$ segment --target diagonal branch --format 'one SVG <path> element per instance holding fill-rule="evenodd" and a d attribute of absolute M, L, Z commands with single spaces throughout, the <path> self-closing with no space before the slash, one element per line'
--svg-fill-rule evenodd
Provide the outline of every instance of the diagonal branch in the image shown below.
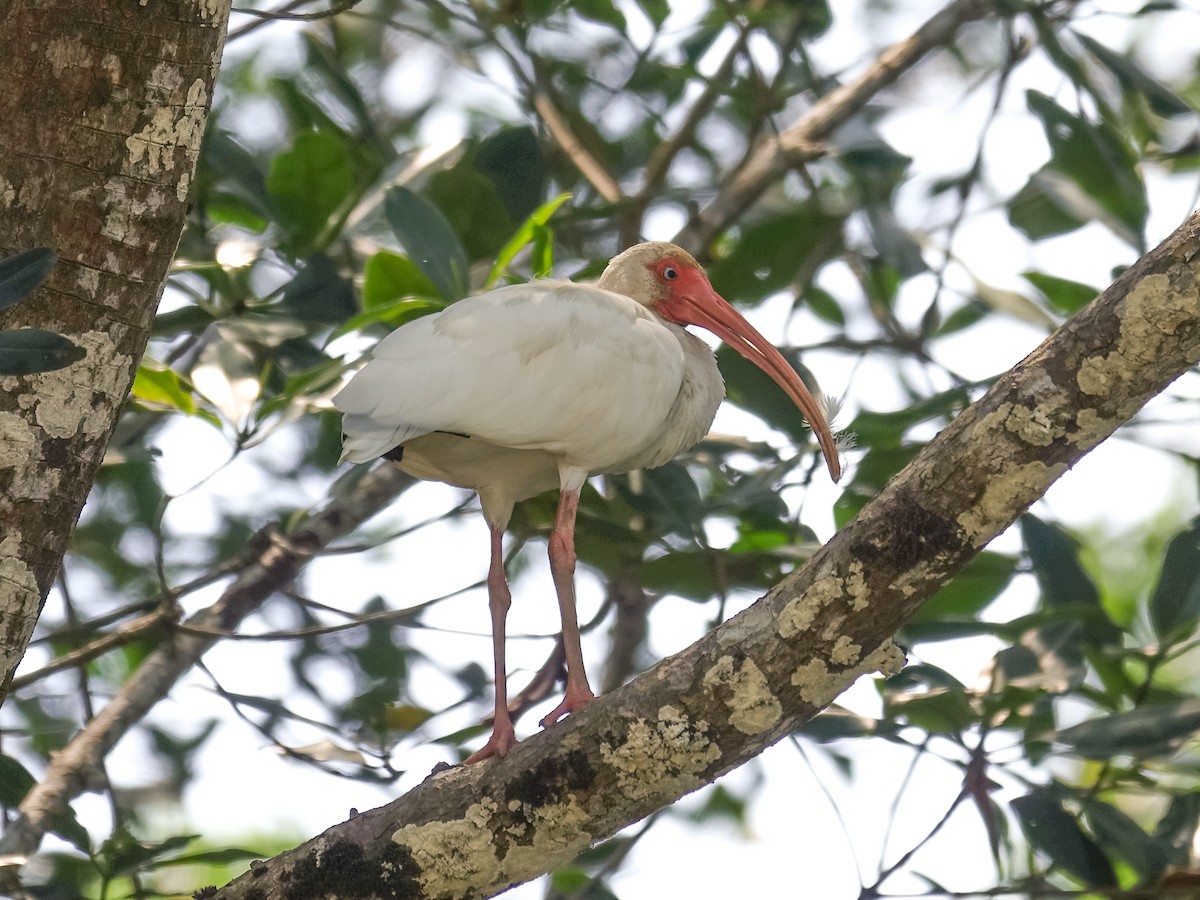
<path fill-rule="evenodd" d="M 44 777 L 21 802 L 17 817 L 0 840 L 0 856 L 26 857 L 35 851 L 55 820 L 86 787 L 110 748 L 157 703 L 188 670 L 226 633 L 275 592 L 288 586 L 308 560 L 332 541 L 347 534 L 388 505 L 414 480 L 391 465 L 380 466 L 360 477 L 358 470 L 346 474 L 331 489 L 330 498 L 322 507 L 299 521 L 286 535 L 266 528 L 255 537 L 257 551 L 215 603 L 186 620 L 191 629 L 179 629 L 147 656 L 133 676 L 93 719 L 54 757 Z M 8 887 L 3 878 L 15 876 L 15 867 L 0 869 L 0 895 Z"/>
<path fill-rule="evenodd" d="M 700 258 L 705 258 L 704 248 L 733 222 L 767 189 L 796 164 L 823 155 L 822 143 L 881 90 L 894 82 L 930 52 L 951 40 L 962 25 L 985 17 L 992 12 L 993 4 L 987 0 L 954 0 L 918 28 L 912 35 L 883 51 L 859 77 L 821 97 L 798 121 L 778 135 L 765 138 L 733 176 L 725 181 L 717 196 L 673 240 Z"/>
<path fill-rule="evenodd" d="M 890 637 L 923 603 L 1081 458 L 1200 359 L 1200 212 L 999 380 L 985 396 L 965 411 L 808 563 L 752 606 L 696 643 L 551 729 L 518 745 L 505 759 L 440 771 L 398 800 L 333 827 L 317 838 L 252 869 L 212 897 L 267 899 L 328 893 L 352 882 L 366 895 L 435 898 L 488 896 L 566 864 L 580 851 L 735 768 L 808 721 L 863 673 L 897 671 L 904 658 Z"/>
<path fill-rule="evenodd" d="M 555 140 L 585 178 L 608 204 L 616 204 L 623 198 L 620 186 L 603 164 L 583 143 L 572 130 L 564 115 L 560 112 L 547 88 L 535 90 L 532 104 Z"/>

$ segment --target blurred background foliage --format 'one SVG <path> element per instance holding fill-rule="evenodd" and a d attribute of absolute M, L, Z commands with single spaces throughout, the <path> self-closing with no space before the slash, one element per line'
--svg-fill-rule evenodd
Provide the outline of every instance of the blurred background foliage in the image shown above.
<path fill-rule="evenodd" d="M 10 812 L 49 759 L 135 669 L 161 632 L 121 627 L 164 604 L 204 605 L 263 523 L 284 522 L 321 498 L 337 467 L 340 428 L 328 398 L 373 342 L 393 328 L 488 286 L 538 275 L 594 277 L 611 254 L 640 236 L 670 240 L 744 164 L 749 148 L 780 130 L 919 21 L 907 4 L 779 2 L 673 4 L 665 0 L 361 0 L 327 16 L 303 1 L 235 15 L 176 265 L 128 406 L 3 719 L 0 801 Z M 848 404 L 838 424 L 857 439 L 847 480 L 823 489 L 813 442 L 786 400 L 734 354 L 717 352 L 734 409 L 721 430 L 666 467 L 595 482 L 581 503 L 577 551 L 593 585 L 587 653 L 609 690 L 774 585 L 860 509 L 947 421 L 1194 207 L 1200 184 L 1200 51 L 1169 36 L 1200 33 L 1200 11 L 1174 3 L 1007 2 L 854 116 L 814 161 L 791 171 L 700 252 L 716 288 L 764 324 L 807 378 L 811 369 Z M 962 880 L 951 851 L 912 857 L 949 822 L 970 822 L 995 866 L 970 874 L 968 887 L 1101 894 L 1140 886 L 1159 891 L 1197 877 L 1200 531 L 1195 492 L 1197 380 L 1189 375 L 1121 434 L 1175 491 L 1166 508 L 1113 513 L 1125 526 L 1060 523 L 1061 504 L 1041 505 L 941 591 L 900 634 L 912 664 L 796 734 L 792 765 L 824 755 L 850 784 L 884 744 L 903 749 L 892 795 L 873 802 L 896 822 L 915 804 L 924 827 L 906 826 L 877 867 L 849 872 L 865 898 L 898 888 L 935 894 Z M 486 640 L 454 644 L 456 629 L 484 635 L 484 543 L 467 530 L 473 499 L 414 486 L 391 517 L 382 517 L 247 619 L 243 631 L 274 641 L 228 641 L 124 743 L 134 745 L 82 803 L 30 871 L 43 897 L 176 895 L 225 879 L 313 830 L 234 812 L 236 841 L 218 844 L 194 836 L 196 785 L 221 785 L 222 771 L 267 745 L 290 772 L 399 790 L 434 758 L 456 759 L 478 740 L 489 696 Z M 548 897 L 644 896 L 620 869 L 657 822 L 741 823 L 772 777 L 758 765 L 591 851 L 536 889 Z M 518 605 L 553 607 L 536 576 L 555 498 L 530 500 L 513 517 L 510 558 Z M 957 790 L 935 811 L 908 785 L 927 759 Z M 107 650 L 60 672 L 41 667 L 107 637 Z M 555 642 L 547 636 L 529 651 L 553 675 Z M 530 705 L 554 690 L 532 677 Z M 519 692 L 539 665 L 513 675 Z"/>

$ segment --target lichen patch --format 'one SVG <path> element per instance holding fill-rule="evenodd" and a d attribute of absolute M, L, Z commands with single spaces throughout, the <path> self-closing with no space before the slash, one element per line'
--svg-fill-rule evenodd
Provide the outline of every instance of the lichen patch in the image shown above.
<path fill-rule="evenodd" d="M 1055 426 L 1051 418 L 1041 406 L 1031 408 L 1018 404 L 1004 403 L 998 412 L 1008 406 L 1004 413 L 1004 427 L 1011 433 L 1016 434 L 1023 442 L 1036 446 L 1049 446 L 1055 439 L 1065 435 L 1065 429 Z"/>
<path fill-rule="evenodd" d="M 531 840 L 524 842 L 513 842 L 503 857 L 502 868 L 508 880 L 523 880 L 531 872 L 542 872 L 547 861 L 558 860 L 564 863 L 572 859 L 589 846 L 593 838 L 582 828 L 589 820 L 588 814 L 575 800 L 574 795 L 569 795 L 565 801 L 538 806 L 520 804 L 519 809 L 526 822 L 511 829 L 515 836 L 522 837 L 531 833 Z"/>
<path fill-rule="evenodd" d="M 798 667 L 792 674 L 791 683 L 797 688 L 801 699 L 817 708 L 824 708 L 860 676 L 869 672 L 878 671 L 889 677 L 900 671 L 905 661 L 904 654 L 890 638 L 855 665 L 840 671 L 831 671 L 823 659 L 813 659 Z"/>
<path fill-rule="evenodd" d="M 200 146 L 208 97 L 206 85 L 202 79 L 196 79 L 189 88 L 185 102 L 182 106 L 168 105 L 159 107 L 154 112 L 150 122 L 138 133 L 130 136 L 125 142 L 128 151 L 126 173 L 131 174 L 143 171 L 156 174 L 175 169 L 175 151 L 180 148 L 184 149 L 188 162 L 186 170 L 191 171 Z"/>
<path fill-rule="evenodd" d="M 861 655 L 862 647 L 846 635 L 842 635 L 836 641 L 830 653 L 830 659 L 836 664 L 845 666 L 857 663 Z"/>
<path fill-rule="evenodd" d="M 80 434 L 92 440 L 105 433 L 109 425 L 112 410 L 122 402 L 128 385 L 132 358 L 119 352 L 105 332 L 90 331 L 73 339 L 88 352 L 83 359 L 65 368 L 22 378 L 0 378 L 0 390 L 18 392 L 17 402 L 22 410 L 33 410 L 35 422 L 50 438 L 70 438 Z"/>
<path fill-rule="evenodd" d="M 765 677 L 753 660 L 746 658 L 739 665 L 731 655 L 724 655 L 703 676 L 702 683 L 707 693 L 714 694 L 720 687 L 729 688 L 724 702 L 729 711 L 729 721 L 738 731 L 748 735 L 759 734 L 774 726 L 782 717 L 782 705 L 772 691 Z"/>
<path fill-rule="evenodd" d="M 69 68 L 89 68 L 91 64 L 91 52 L 81 41 L 62 38 L 56 38 L 49 41 L 46 46 L 45 55 L 52 68 L 55 78 L 60 78 L 65 70 Z"/>
<path fill-rule="evenodd" d="M 1084 450 L 1089 449 L 1107 437 L 1114 427 L 1112 422 L 1099 414 L 1095 409 L 1083 408 L 1076 413 L 1076 425 L 1078 430 L 1067 438 L 1069 442 L 1081 446 Z"/>
<path fill-rule="evenodd" d="M 20 558 L 20 534 L 10 529 L 0 541 L 0 609 L 16 612 L 36 610 L 40 599 L 40 591 L 32 569 Z M 15 614 L 8 617 L 6 627 L 0 635 L 0 664 L 7 670 L 14 668 L 24 652 L 36 621 L 36 614 L 20 615 Z"/>
<path fill-rule="evenodd" d="M 1129 382 L 1132 375 L 1157 359 L 1165 342 L 1172 339 L 1181 326 L 1196 316 L 1196 299 L 1194 293 L 1175 290 L 1168 274 L 1160 273 L 1146 276 L 1132 288 L 1118 307 L 1117 314 L 1120 320 L 1120 336 L 1112 352 L 1089 357 L 1080 363 L 1076 376 L 1078 387 L 1086 394 L 1094 396 L 1107 395 L 1122 383 Z"/>
<path fill-rule="evenodd" d="M 1067 468 L 1066 464 L 1059 463 L 1048 465 L 1038 460 L 1023 465 L 1014 467 L 990 481 L 983 494 L 975 504 L 957 517 L 957 521 L 972 542 L 982 544 L 994 537 L 998 524 L 1007 525 L 1019 511 L 1025 508 L 1033 497 L 1040 496 Z"/>
<path fill-rule="evenodd" d="M 865 609 L 869 602 L 868 591 L 862 562 L 854 559 L 844 576 L 834 573 L 824 577 L 818 577 L 804 593 L 788 602 L 777 616 L 777 629 L 781 638 L 788 640 L 809 629 L 822 609 L 841 598 L 847 598 L 852 609 L 858 611 Z"/>
<path fill-rule="evenodd" d="M 461 819 L 405 825 L 392 834 L 393 842 L 408 848 L 421 871 L 419 878 L 428 896 L 462 895 L 480 884 L 494 883 L 500 875 L 500 864 L 489 822 L 498 809 L 495 800 L 485 798 L 467 808 Z"/>
<path fill-rule="evenodd" d="M 702 780 L 698 775 L 710 764 L 720 758 L 720 748 L 707 736 L 708 724 L 705 720 L 689 721 L 686 714 L 671 705 L 660 707 L 657 720 L 650 722 L 641 718 L 630 724 L 628 731 L 620 743 L 603 742 L 600 748 L 602 760 L 614 770 L 622 793 L 633 800 L 641 800 L 656 796 L 675 795 L 700 786 Z"/>

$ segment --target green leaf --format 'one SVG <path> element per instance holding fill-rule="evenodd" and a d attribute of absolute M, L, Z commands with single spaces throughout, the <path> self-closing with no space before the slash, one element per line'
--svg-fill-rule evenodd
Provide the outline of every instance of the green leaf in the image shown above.
<path fill-rule="evenodd" d="M 1169 865 L 1186 867 L 1192 859 L 1192 848 L 1196 833 L 1200 826 L 1200 792 L 1191 791 L 1173 797 L 1164 815 L 1155 827 L 1154 838 L 1166 849 Z"/>
<path fill-rule="evenodd" d="M 432 281 L 408 257 L 385 250 L 374 254 L 365 264 L 362 297 L 363 311 L 370 311 L 393 305 L 395 301 L 415 297 L 427 298 L 436 296 L 438 292 Z"/>
<path fill-rule="evenodd" d="M 444 309 L 447 305 L 441 299 L 411 298 L 388 302 L 349 318 L 330 335 L 330 341 L 349 333 L 360 330 L 377 323 L 382 323 L 394 328 L 421 316 Z"/>
<path fill-rule="evenodd" d="M 484 140 L 471 156 L 473 167 L 491 180 L 499 197 L 512 221 L 520 221 L 534 212 L 542 201 L 546 176 L 545 162 L 536 133 L 529 125 L 503 129 Z"/>
<path fill-rule="evenodd" d="M 627 25 L 624 15 L 617 8 L 612 0 L 578 0 L 570 5 L 574 12 L 587 19 L 608 25 L 624 35 Z"/>
<path fill-rule="evenodd" d="M 838 255 L 843 250 L 842 219 L 826 213 L 823 206 L 815 201 L 810 201 L 783 215 L 742 227 L 739 240 L 707 268 L 714 287 L 731 302 L 753 303 L 779 291 L 795 286 L 803 292 L 808 289 L 808 283 L 793 285 L 802 270 L 812 276 L 818 271 L 821 263 Z"/>
<path fill-rule="evenodd" d="M 434 174 L 424 195 L 438 207 L 458 236 L 469 259 L 476 260 L 493 257 L 503 245 L 514 224 L 507 212 L 492 181 L 465 162 L 451 169 Z"/>
<path fill-rule="evenodd" d="M 1010 224 L 1021 231 L 1033 241 L 1068 233 L 1081 227 L 1087 221 L 1089 209 L 1069 211 L 1063 207 L 1069 205 L 1069 201 L 1054 191 L 1053 186 L 1065 180 L 1063 176 L 1052 173 L 1046 175 L 1047 169 L 1043 168 L 1033 175 L 1029 182 L 1009 201 L 1007 211 Z"/>
<path fill-rule="evenodd" d="M 135 376 L 131 391 L 133 396 L 147 403 L 163 405 L 190 415 L 195 413 L 196 409 L 190 386 L 174 371 L 146 358 L 142 363 Z"/>
<path fill-rule="evenodd" d="M 1155 589 L 1149 601 L 1149 614 L 1156 636 L 1165 643 L 1180 639 L 1191 633 L 1200 621 L 1200 517 L 1196 517 L 1187 530 L 1175 536 L 1168 545 Z"/>
<path fill-rule="evenodd" d="M 1196 112 L 1186 101 L 1150 75 L 1134 61 L 1113 51 L 1084 34 L 1075 31 L 1075 37 L 1093 56 L 1109 70 L 1125 90 L 1145 97 L 1152 110 L 1159 115 L 1166 117 L 1191 114 Z"/>
<path fill-rule="evenodd" d="M 1031 514 L 1025 514 L 1019 521 L 1021 534 L 1046 603 L 1050 605 L 1078 604 L 1099 607 L 1099 593 L 1094 583 L 1079 561 L 1079 544 L 1059 526 L 1045 522 Z"/>
<path fill-rule="evenodd" d="M 31 788 L 35 785 L 36 781 L 33 775 L 17 760 L 4 754 L 0 754 L 0 805 L 9 808 L 17 807 Z"/>
<path fill-rule="evenodd" d="M 332 324 L 339 323 L 359 310 L 353 287 L 340 273 L 336 264 L 326 254 L 318 253 L 311 256 L 297 274 L 283 289 L 280 305 L 301 320 Z"/>
<path fill-rule="evenodd" d="M 27 296 L 48 277 L 58 259 L 55 251 L 49 248 L 41 247 L 24 251 L 0 260 L 0 309 L 14 305 Z"/>
<path fill-rule="evenodd" d="M 537 228 L 545 226 L 556 210 L 571 197 L 570 193 L 564 192 L 539 207 L 529 216 L 500 251 L 486 281 L 485 287 L 490 287 L 504 274 L 508 266 L 520 251 L 534 240 Z"/>
<path fill-rule="evenodd" d="M 639 0 L 638 5 L 651 21 L 656 28 L 660 28 L 670 13 L 670 5 L 669 0 Z"/>
<path fill-rule="evenodd" d="M 805 305 L 816 315 L 823 320 L 838 326 L 846 325 L 845 315 L 837 301 L 830 293 L 822 288 L 812 285 L 807 288 L 802 294 L 797 296 L 795 305 Z"/>
<path fill-rule="evenodd" d="M 1189 697 L 1172 702 L 1147 705 L 1131 710 L 1091 719 L 1056 732 L 1053 738 L 1085 758 L 1106 760 L 1121 753 L 1140 758 L 1166 755 L 1176 750 L 1180 743 L 1200 730 L 1200 698 Z"/>
<path fill-rule="evenodd" d="M 1021 275 L 1041 292 L 1052 307 L 1057 311 L 1069 316 L 1081 309 L 1089 303 L 1098 295 L 1099 291 L 1088 285 L 1040 272 L 1026 271 Z"/>
<path fill-rule="evenodd" d="M 1036 91 L 1028 91 L 1026 95 L 1029 108 L 1042 122 L 1051 150 L 1051 160 L 1044 169 L 1034 175 L 1027 186 L 1039 191 L 1070 218 L 1102 221 L 1121 237 L 1137 248 L 1142 249 L 1148 205 L 1144 184 L 1137 169 L 1138 159 L 1125 138 L 1106 123 L 1094 123 L 1081 116 L 1068 112 L 1049 97 Z"/>
<path fill-rule="evenodd" d="M 53 332 L 37 329 L 0 330 L 0 375 L 19 376 L 52 371 L 61 369 L 81 360 L 86 356 L 86 351 L 68 339 Z"/>
<path fill-rule="evenodd" d="M 1142 829 L 1137 823 L 1122 811 L 1109 804 L 1094 800 L 1084 804 L 1083 812 L 1093 832 L 1101 845 L 1122 858 L 1147 882 L 1156 881 L 1168 863 L 1166 848 Z"/>
<path fill-rule="evenodd" d="M 357 183 L 349 154 L 339 137 L 323 132 L 312 132 L 298 135 L 291 149 L 281 153 L 273 159 L 266 180 L 266 189 L 296 245 L 302 248 L 310 247 L 326 227 L 332 215 L 350 199 Z"/>
<path fill-rule="evenodd" d="M 931 733 L 958 734 L 975 724 L 978 718 L 964 687 L 956 678 L 938 667 L 925 664 L 915 664 L 907 667 L 888 681 L 884 699 L 885 718 L 892 722 L 902 719 L 907 723 Z"/>
<path fill-rule="evenodd" d="M 429 279 L 443 298 L 452 301 L 465 296 L 469 287 L 469 272 L 467 256 L 452 227 L 436 206 L 404 187 L 394 187 L 387 192 L 385 199 L 385 214 L 390 227 L 417 266 Z"/>
<path fill-rule="evenodd" d="M 1064 870 L 1091 887 L 1110 887 L 1116 885 L 1116 876 L 1109 861 L 1093 840 L 1085 834 L 1074 817 L 1065 810 L 1051 790 L 1038 788 L 1031 793 L 1013 800 L 1011 805 L 1030 844 L 1050 858 L 1054 865 Z"/>

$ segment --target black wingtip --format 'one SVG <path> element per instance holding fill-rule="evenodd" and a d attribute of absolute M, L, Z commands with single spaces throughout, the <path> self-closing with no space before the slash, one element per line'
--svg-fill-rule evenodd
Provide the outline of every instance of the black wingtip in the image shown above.
<path fill-rule="evenodd" d="M 389 460 L 398 463 L 402 461 L 404 452 L 404 448 L 403 445 L 397 445 L 383 454 L 381 458 Z"/>

